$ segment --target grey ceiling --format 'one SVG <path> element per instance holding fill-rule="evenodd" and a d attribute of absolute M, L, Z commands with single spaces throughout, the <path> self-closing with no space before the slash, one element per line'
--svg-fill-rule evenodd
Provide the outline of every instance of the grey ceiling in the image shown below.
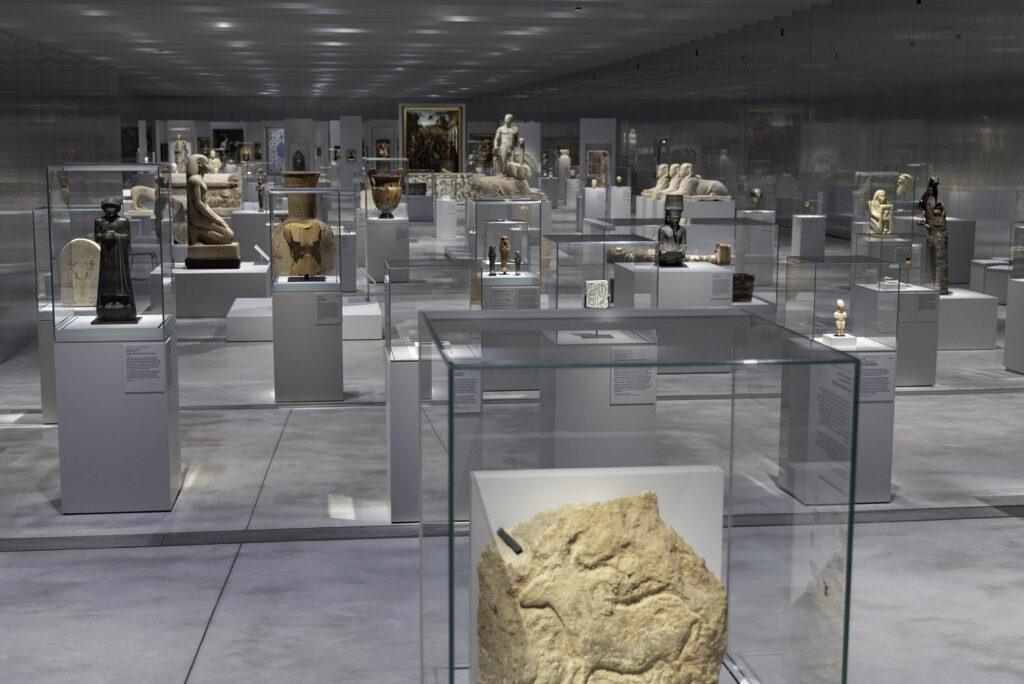
<path fill-rule="evenodd" d="M 640 54 L 707 38 L 823 3 L 812 0 L 584 0 L 452 1 L 436 4 L 422 0 L 341 3 L 334 1 L 224 0 L 169 2 L 94 0 L 67 2 L 4 0 L 0 27 L 117 68 L 124 90 L 157 95 L 384 97 L 470 97 L 508 91 L 555 76 L 573 74 Z"/>

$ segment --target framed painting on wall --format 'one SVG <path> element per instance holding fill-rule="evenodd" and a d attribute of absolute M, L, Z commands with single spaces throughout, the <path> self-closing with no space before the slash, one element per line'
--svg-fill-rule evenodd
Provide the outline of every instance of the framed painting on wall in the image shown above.
<path fill-rule="evenodd" d="M 199 136 L 197 139 L 197 143 L 198 153 L 204 155 L 209 156 L 211 143 L 211 137 Z"/>
<path fill-rule="evenodd" d="M 236 162 L 238 159 L 238 148 L 244 140 L 244 130 L 240 128 L 236 129 L 212 129 L 212 143 L 213 147 L 222 150 L 223 155 L 228 162 Z"/>
<path fill-rule="evenodd" d="M 462 172 L 462 154 L 464 105 L 431 106 L 409 105 L 400 105 L 400 118 L 402 122 L 402 155 L 408 158 L 410 171 L 439 171 Z"/>

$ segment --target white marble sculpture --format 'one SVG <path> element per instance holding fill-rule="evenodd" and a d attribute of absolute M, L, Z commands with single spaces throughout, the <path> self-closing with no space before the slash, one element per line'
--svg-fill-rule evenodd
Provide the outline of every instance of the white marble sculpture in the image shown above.
<path fill-rule="evenodd" d="M 897 197 L 903 197 L 911 193 L 913 189 L 913 175 L 906 173 L 900 173 L 897 179 L 897 187 L 896 191 Z"/>
<path fill-rule="evenodd" d="M 60 251 L 60 301 L 63 306 L 91 307 L 96 305 L 101 247 L 94 241 L 86 238 L 78 238 L 70 241 Z"/>
<path fill-rule="evenodd" d="M 655 197 L 660 192 L 667 189 L 670 180 L 669 173 L 669 164 L 662 163 L 658 165 L 656 175 L 656 184 L 650 188 L 645 189 L 641 191 L 641 195 L 645 197 Z"/>
<path fill-rule="evenodd" d="M 493 143 L 493 175 L 498 176 L 506 175 L 505 170 L 508 163 L 512 158 L 516 149 L 525 146 L 525 140 L 520 138 L 518 126 L 512 123 L 513 115 L 509 113 L 505 115 L 503 124 L 498 127 L 495 133 Z"/>
<path fill-rule="evenodd" d="M 507 113 L 503 125 L 497 129 L 494 137 L 493 174 L 488 177 L 480 177 L 471 182 L 470 195 L 475 198 L 500 197 L 523 197 L 546 200 L 548 195 L 531 189 L 529 183 L 537 168 L 536 161 L 525 152 L 525 140 L 519 136 L 518 127 L 512 124 L 512 115 Z"/>
<path fill-rule="evenodd" d="M 651 195 L 659 199 L 664 199 L 666 195 L 678 191 L 679 185 L 683 179 L 682 174 L 684 170 L 683 167 L 692 167 L 688 164 L 682 164 L 675 163 L 670 165 L 668 174 L 669 180 L 664 189 Z"/>
<path fill-rule="evenodd" d="M 209 164 L 209 173 L 219 173 L 223 163 L 221 159 L 220 159 L 216 150 L 211 150 L 208 160 Z"/>
<path fill-rule="evenodd" d="M 681 165 L 677 181 L 671 185 L 665 195 L 678 194 L 692 200 L 724 200 L 729 199 L 729 193 L 726 187 L 720 180 L 704 179 L 699 175 L 693 173 L 692 164 L 686 163 Z"/>
<path fill-rule="evenodd" d="M 188 156 L 188 142 L 182 138 L 179 133 L 173 143 L 174 164 L 177 172 L 184 172 L 186 168 Z"/>
<path fill-rule="evenodd" d="M 656 494 L 647 492 L 605 502 L 570 505 L 542 512 L 491 541 L 482 553 L 477 568 L 479 583 L 478 622 L 479 684 L 512 684 L 535 682 L 687 682 L 694 684 L 717 684 L 726 647 L 726 596 L 723 585 L 708 569 L 703 559 L 660 517 Z M 519 547 L 519 554 L 507 539 Z"/>
<path fill-rule="evenodd" d="M 892 234 L 892 221 L 893 205 L 887 202 L 885 189 L 878 189 L 867 203 L 869 211 L 869 232 L 872 234 Z"/>

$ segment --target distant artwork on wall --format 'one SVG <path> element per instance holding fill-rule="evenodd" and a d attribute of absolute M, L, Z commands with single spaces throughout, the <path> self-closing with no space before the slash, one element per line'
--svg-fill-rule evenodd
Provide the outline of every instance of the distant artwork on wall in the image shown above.
<path fill-rule="evenodd" d="M 263 160 L 263 147 L 262 143 L 256 142 L 254 145 L 253 153 L 254 155 L 254 160 L 259 161 Z"/>
<path fill-rule="evenodd" d="M 250 143 L 243 143 L 239 148 L 239 157 L 238 162 L 241 164 L 248 164 L 253 162 L 253 145 Z"/>
<path fill-rule="evenodd" d="M 596 187 L 606 187 L 608 183 L 608 161 L 609 153 L 605 150 L 587 150 L 586 181 L 588 187 L 592 186 L 593 182 L 596 181 Z"/>
<path fill-rule="evenodd" d="M 125 126 L 121 128 L 121 156 L 122 162 L 128 163 L 132 163 L 136 162 L 136 157 L 139 146 L 138 126 Z"/>
<path fill-rule="evenodd" d="M 462 172 L 463 105 L 433 106 L 402 105 L 400 109 L 402 125 L 402 155 L 408 158 L 409 169 L 413 171 L 437 171 Z"/>
<path fill-rule="evenodd" d="M 744 142 L 746 175 L 775 175 L 788 174 L 796 176 L 799 172 L 801 126 L 803 118 L 803 110 L 788 108 L 749 108 L 746 113 L 745 138 Z"/>
<path fill-rule="evenodd" d="M 281 174 L 285 169 L 286 148 L 285 143 L 285 129 L 282 127 L 268 127 L 266 130 L 267 144 L 267 151 L 268 173 L 275 174 Z"/>
<path fill-rule="evenodd" d="M 383 158 L 387 158 L 391 156 L 391 144 L 390 140 L 382 139 L 378 139 L 375 143 L 375 156 Z"/>
<path fill-rule="evenodd" d="M 212 129 L 212 146 L 222 150 L 224 158 L 230 162 L 234 162 L 238 160 L 238 149 L 244 139 L 244 130 L 240 128 L 235 129 Z"/>
<path fill-rule="evenodd" d="M 467 149 L 467 159 L 471 165 L 476 163 L 491 164 L 493 161 L 493 134 L 470 134 Z"/>
<path fill-rule="evenodd" d="M 198 153 L 209 157 L 210 152 L 211 142 L 211 137 L 199 136 L 197 139 L 197 143 Z"/>

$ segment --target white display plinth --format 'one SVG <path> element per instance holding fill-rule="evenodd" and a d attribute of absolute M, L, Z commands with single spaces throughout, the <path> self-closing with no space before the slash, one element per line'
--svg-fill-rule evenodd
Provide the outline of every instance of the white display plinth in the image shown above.
<path fill-rule="evenodd" d="M 625 186 L 617 186 L 610 188 L 609 205 L 609 218 L 631 218 L 633 214 L 632 209 L 632 188 Z"/>
<path fill-rule="evenodd" d="M 600 188 L 586 187 L 584 190 L 584 205 L 583 218 L 607 218 L 607 188 Z"/>
<path fill-rule="evenodd" d="M 458 207 L 457 202 L 453 199 L 438 199 L 436 202 L 435 233 L 435 237 L 439 239 L 453 239 L 457 238 L 457 223 Z"/>
<path fill-rule="evenodd" d="M 393 347 L 386 361 L 386 415 L 387 497 L 390 504 L 391 523 L 415 522 L 419 521 L 420 471 L 420 437 L 419 416 L 420 408 L 418 347 Z"/>
<path fill-rule="evenodd" d="M 231 227 L 234 233 L 234 240 L 239 243 L 240 254 L 243 259 L 251 259 L 256 260 L 258 254 L 253 247 L 257 245 L 267 254 L 271 254 L 270 241 L 270 233 L 268 224 L 270 212 L 264 211 L 237 210 L 231 213 Z"/>
<path fill-rule="evenodd" d="M 357 235 L 353 232 L 343 232 L 335 236 L 339 243 L 339 266 L 338 270 L 341 280 L 342 292 L 357 292 Z"/>
<path fill-rule="evenodd" d="M 992 349 L 996 347 L 998 305 L 995 297 L 963 289 L 950 287 L 950 294 L 939 296 L 938 350 L 975 349 Z"/>
<path fill-rule="evenodd" d="M 859 337 L 844 334 L 842 336 L 832 333 L 823 335 L 818 341 L 832 348 L 844 351 L 856 350 L 858 346 Z"/>
<path fill-rule="evenodd" d="M 540 410 L 542 434 L 552 436 L 542 441 L 540 459 L 541 466 L 565 468 L 601 466 L 649 466 L 655 464 L 656 410 L 656 371 L 653 365 L 644 379 L 636 384 L 647 383 L 643 389 L 624 394 L 620 390 L 620 373 L 645 369 L 617 369 L 607 366 L 624 353 L 630 360 L 657 360 L 657 347 L 646 338 L 632 331 L 609 330 L 562 331 L 544 338 L 545 344 L 574 349 L 574 363 L 592 363 L 598 367 L 545 369 L 540 371 Z"/>
<path fill-rule="evenodd" d="M 380 303 L 376 301 L 352 301 L 346 300 L 343 304 L 344 330 L 343 336 L 344 340 L 379 340 L 383 338 L 383 315 Z"/>
<path fill-rule="evenodd" d="M 717 466 L 663 466 L 644 468 L 602 468 L 477 471 L 470 474 L 470 580 L 469 627 L 470 681 L 475 682 L 478 666 L 477 615 L 479 588 L 477 565 L 484 549 L 497 535 L 498 527 L 510 530 L 542 511 L 565 505 L 606 501 L 651 490 L 657 495 L 660 515 L 664 522 L 679 534 L 705 562 L 708 569 L 718 578 L 722 577 L 722 525 L 724 490 L 724 473 Z M 499 553 L 513 552 L 499 542 Z"/>
<path fill-rule="evenodd" d="M 976 227 L 975 221 L 956 218 L 947 218 L 948 241 L 949 283 L 966 284 L 970 281 L 970 272 L 971 262 L 974 258 L 975 249 Z M 1004 297 L 1001 303 L 1006 302 Z"/>
<path fill-rule="evenodd" d="M 560 197 L 560 189 L 562 187 L 562 181 L 554 177 L 542 177 L 540 180 L 540 189 L 549 199 L 553 208 L 558 208 Z"/>
<path fill-rule="evenodd" d="M 339 290 L 282 290 L 288 286 L 278 283 L 272 297 L 273 315 L 275 400 L 279 402 L 318 401 L 339 401 L 344 399 L 343 376 L 343 335 L 341 316 L 332 317 L 324 315 L 324 307 L 336 302 L 337 310 L 341 311 L 341 296 Z M 299 286 L 305 283 L 294 283 Z"/>
<path fill-rule="evenodd" d="M 826 215 L 797 214 L 792 216 L 792 238 L 791 255 L 809 258 L 820 258 L 824 256 L 826 225 Z"/>
<path fill-rule="evenodd" d="M 484 264 L 481 280 L 481 309 L 510 310 L 527 310 L 540 308 L 540 276 L 537 272 L 522 271 L 520 275 L 516 275 L 511 271 L 504 275 L 500 275 L 500 266 L 496 265 L 497 276 L 489 276 L 489 265 Z"/>
<path fill-rule="evenodd" d="M 176 265 L 174 270 L 175 280 L 177 316 L 181 318 L 208 318 L 225 317 L 236 298 L 266 298 L 270 292 L 270 265 L 243 261 L 239 269 L 187 269 Z"/>
<path fill-rule="evenodd" d="M 577 206 L 577 200 L 579 189 L 579 179 L 577 178 L 565 179 L 565 208 L 571 210 L 576 210 Z"/>
<path fill-rule="evenodd" d="M 774 224 L 776 221 L 776 212 L 773 210 L 762 210 L 757 209 L 753 210 L 738 210 L 736 213 L 736 217 L 740 219 L 746 219 L 766 223 Z"/>
<path fill-rule="evenodd" d="M 646 308 L 655 306 L 656 274 L 656 266 L 652 263 L 618 262 L 614 264 L 614 306 L 618 308 Z"/>
<path fill-rule="evenodd" d="M 1005 265 L 1009 264 L 1009 258 L 990 258 L 986 259 L 975 259 L 971 261 L 971 266 L 969 286 L 971 290 L 976 292 L 985 293 L 985 284 L 987 267 L 997 265 Z"/>
<path fill-rule="evenodd" d="M 37 321 L 39 356 L 40 379 L 41 401 L 41 419 L 43 424 L 55 424 L 57 420 L 57 395 L 54 362 L 54 328 L 52 320 L 46 319 Z"/>
<path fill-rule="evenodd" d="M 825 335 L 815 339 L 834 348 L 840 349 L 860 359 L 860 392 L 858 404 L 858 414 L 856 491 L 855 495 L 856 503 L 887 503 L 891 501 L 895 386 L 896 350 L 865 337 Z M 833 340 L 845 340 L 838 345 L 833 344 Z"/>
<path fill-rule="evenodd" d="M 939 297 L 937 291 L 924 287 L 902 283 L 899 290 L 898 313 L 898 322 L 896 326 L 896 344 L 898 359 L 895 385 L 900 386 L 930 386 L 935 384 L 937 360 L 938 337 Z M 880 287 L 876 284 L 859 284 L 853 288 L 848 323 L 852 331 L 856 331 L 856 323 L 850 324 L 859 317 L 865 317 L 869 320 L 876 320 L 885 315 L 895 315 L 895 311 L 882 314 L 879 304 Z M 882 329 L 892 329 L 892 321 L 882 323 Z"/>
<path fill-rule="evenodd" d="M 690 219 L 715 219 L 719 218 L 730 219 L 735 218 L 736 212 L 735 200 L 694 200 L 689 198 L 685 198 L 683 208 L 682 217 Z"/>
<path fill-rule="evenodd" d="M 732 302 L 732 269 L 705 262 L 689 262 L 683 267 L 662 266 L 658 270 L 657 299 L 658 308 L 684 308 L 714 306 L 729 306 Z"/>
<path fill-rule="evenodd" d="M 1024 373 L 1024 279 L 1010 279 L 1008 282 L 1006 312 L 1004 360 L 1005 369 L 1019 373 Z"/>
<path fill-rule="evenodd" d="M 999 304 L 1005 304 L 1007 295 L 1007 286 L 1012 267 L 1008 264 L 999 264 L 986 267 L 984 282 L 984 294 L 995 297 Z M 953 282 L 951 278 L 949 282 Z"/>
<path fill-rule="evenodd" d="M 385 262 L 409 261 L 409 222 L 405 219 L 385 219 L 369 218 L 367 222 L 366 251 L 366 272 L 376 283 L 384 283 Z"/>
<path fill-rule="evenodd" d="M 755 212 L 746 211 L 738 213 L 760 215 L 755 223 L 747 223 L 737 224 L 735 230 L 735 244 L 733 248 L 733 266 L 735 272 L 753 274 L 755 278 L 755 285 L 761 287 L 772 286 L 775 281 L 777 256 L 775 238 L 774 212 Z M 764 215 L 770 215 L 772 220 L 764 220 Z"/>
<path fill-rule="evenodd" d="M 226 316 L 227 322 L 227 342 L 248 342 L 273 341 L 273 327 L 272 300 L 269 296 L 262 298 L 237 298 Z"/>
<path fill-rule="evenodd" d="M 59 342 L 54 345 L 54 354 L 57 394 L 61 500 L 61 511 L 66 514 L 165 511 L 172 508 L 182 483 L 179 432 L 179 413 L 176 336 L 173 331 L 167 340 L 127 343 L 122 340 L 97 342 Z M 147 360 L 158 364 L 158 377 L 149 387 L 132 387 L 127 376 L 129 347 L 135 352 L 143 348 Z"/>

